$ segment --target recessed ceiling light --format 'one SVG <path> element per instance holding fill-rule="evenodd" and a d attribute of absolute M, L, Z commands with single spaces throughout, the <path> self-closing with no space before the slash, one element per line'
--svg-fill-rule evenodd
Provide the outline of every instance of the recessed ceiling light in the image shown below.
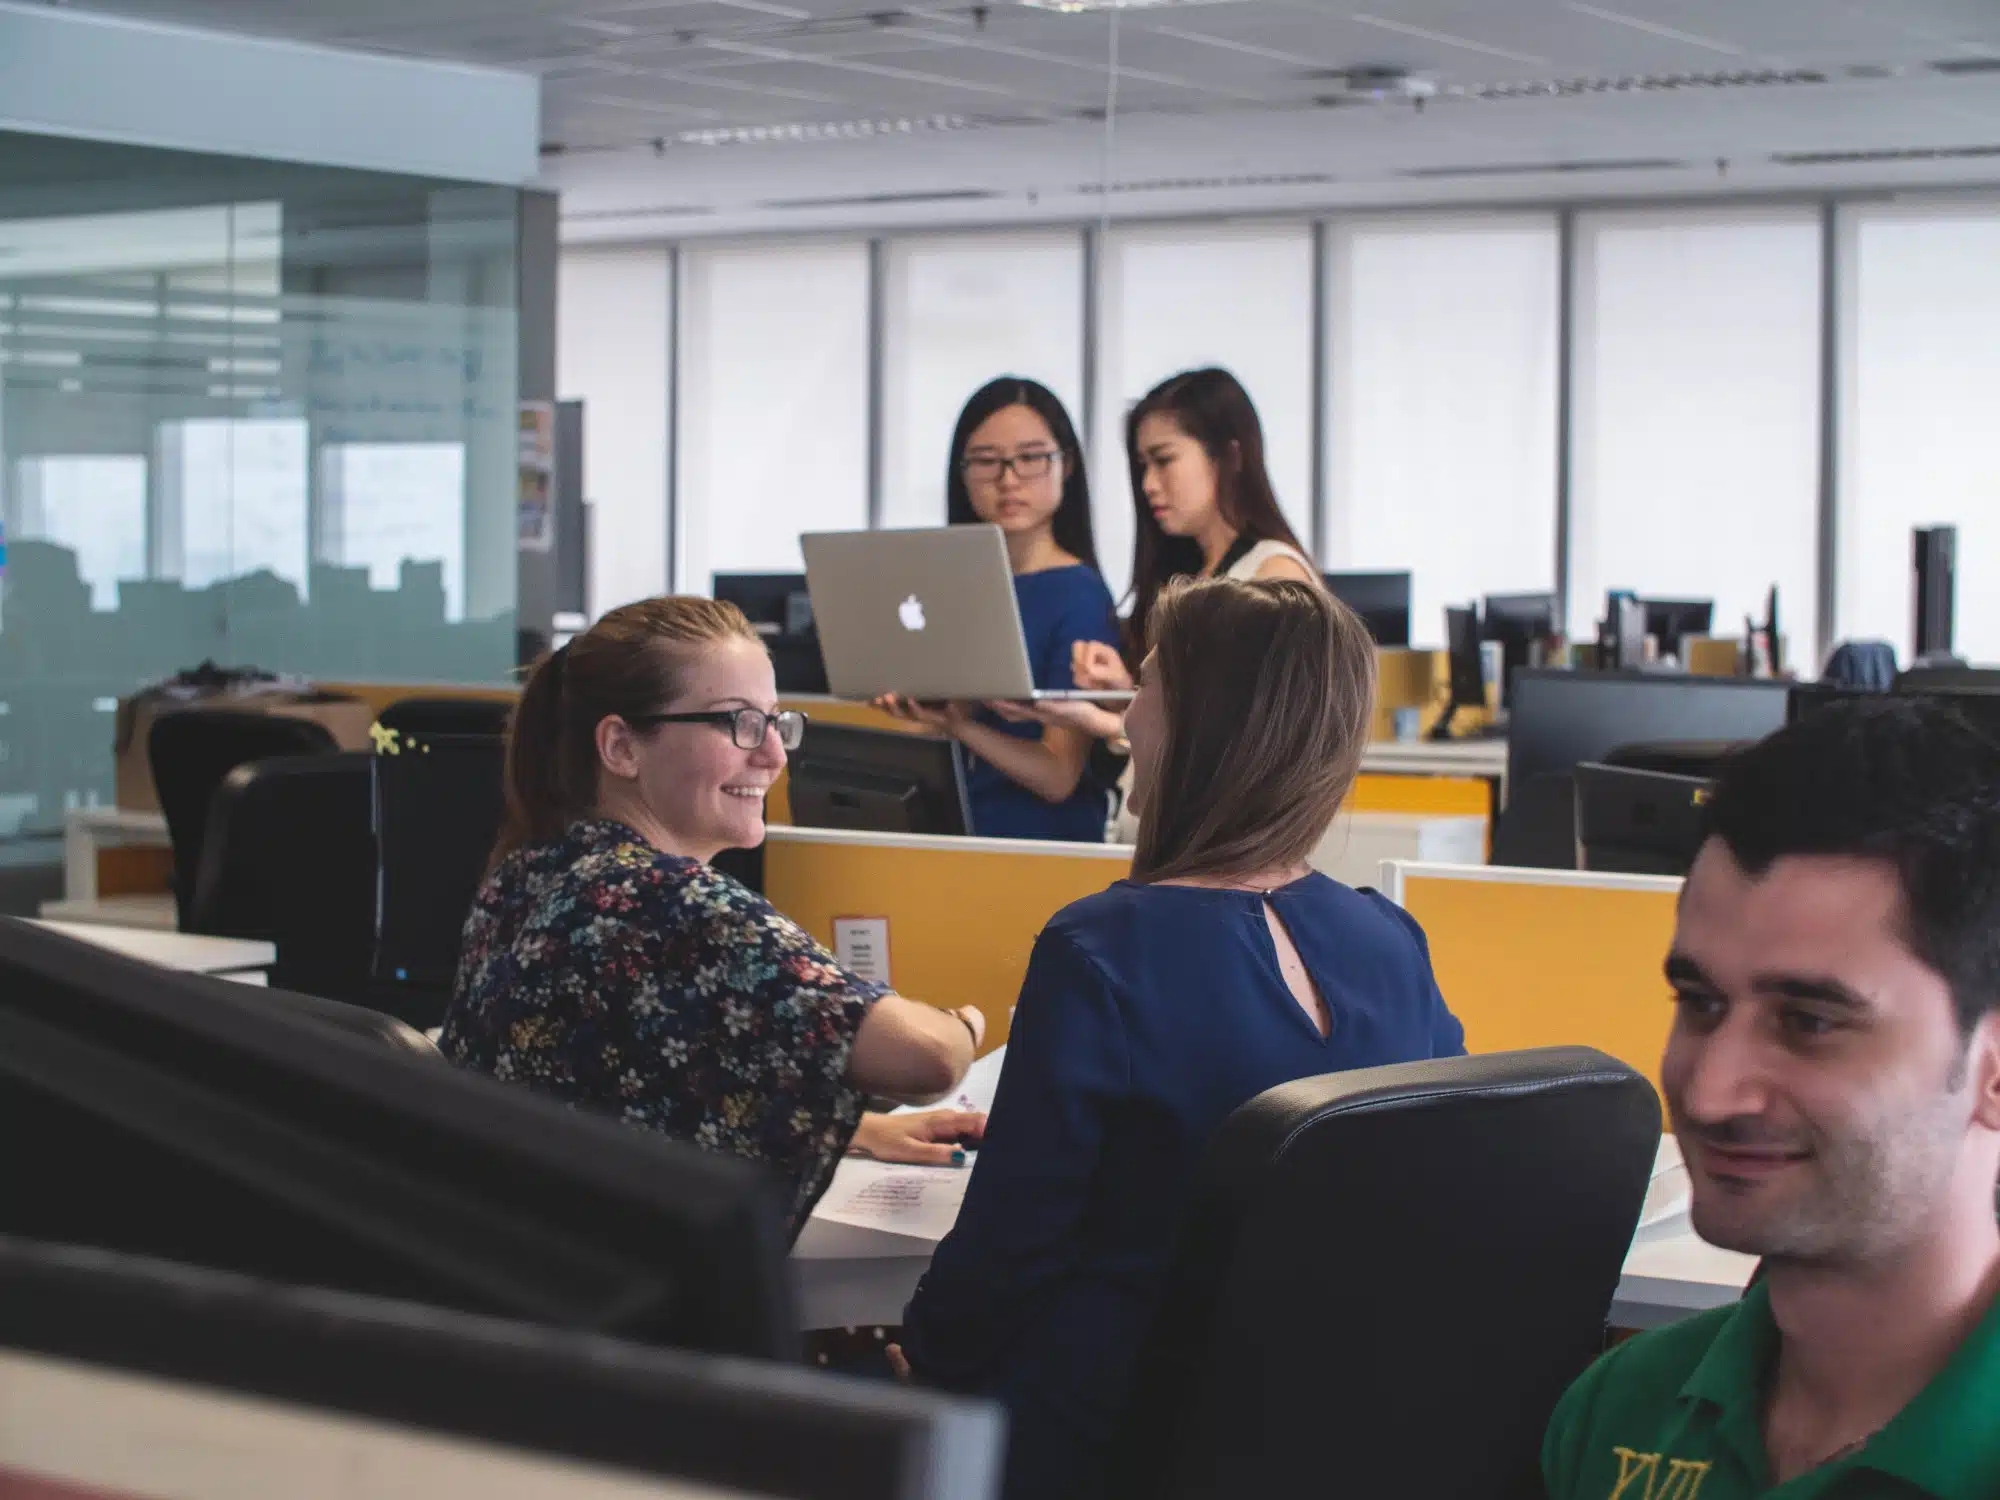
<path fill-rule="evenodd" d="M 797 123 L 693 129 L 678 133 L 662 143 L 696 146 L 750 145 L 862 139 L 974 128 L 976 122 L 964 116 L 939 115 L 909 118 L 867 119 L 833 122 Z"/>
<path fill-rule="evenodd" d="M 1071 14 L 1117 10 L 1199 6 L 1229 3 L 1243 3 L 1243 0 L 1017 0 L 1025 7 Z"/>

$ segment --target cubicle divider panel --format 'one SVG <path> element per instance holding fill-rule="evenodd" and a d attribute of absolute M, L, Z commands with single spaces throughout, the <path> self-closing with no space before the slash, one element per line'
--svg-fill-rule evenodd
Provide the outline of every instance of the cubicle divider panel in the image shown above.
<path fill-rule="evenodd" d="M 1364 773 L 1357 778 L 1354 790 L 1345 805 L 1349 811 L 1466 816 L 1490 819 L 1493 795 L 1490 782 L 1483 778 L 1418 775 Z"/>
<path fill-rule="evenodd" d="M 765 848 L 765 894 L 772 904 L 861 971 L 881 979 L 902 994 L 944 1007 L 975 1004 L 987 1018 L 986 1049 L 1003 1044 L 1035 938 L 1049 919 L 1069 903 L 1102 890 L 1129 872 L 1129 847 L 774 828 Z"/>
<path fill-rule="evenodd" d="M 1674 929 L 1680 881 L 1672 878 L 1392 862 L 1384 866 L 1384 890 L 1425 929 L 1441 993 L 1465 1026 L 1468 1050 L 1479 1053 L 1572 1043 L 1593 1046 L 1627 1063 L 1658 1085 L 1660 1062 L 1672 1017 L 1670 992 L 1661 972 Z"/>

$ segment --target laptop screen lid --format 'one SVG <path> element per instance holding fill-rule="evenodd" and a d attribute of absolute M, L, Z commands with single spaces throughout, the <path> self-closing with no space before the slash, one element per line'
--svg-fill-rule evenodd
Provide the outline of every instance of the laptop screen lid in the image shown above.
<path fill-rule="evenodd" d="M 1028 699 L 1035 691 L 1002 531 L 994 525 L 966 525 L 926 529 L 806 534 L 800 541 L 831 694 L 861 700 L 892 692 L 920 699 Z"/>

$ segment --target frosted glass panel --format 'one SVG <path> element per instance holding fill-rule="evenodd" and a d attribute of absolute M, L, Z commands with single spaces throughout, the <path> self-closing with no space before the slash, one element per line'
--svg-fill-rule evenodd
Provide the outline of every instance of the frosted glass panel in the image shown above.
<path fill-rule="evenodd" d="M 1994 560 L 2000 557 L 2000 202 L 1972 205 L 1865 207 L 1844 214 L 1843 384 L 1840 421 L 1844 442 L 1838 535 L 1837 635 L 1888 640 L 1906 663 L 1913 648 L 1912 528 L 1946 523 L 1958 526 L 1955 651 L 1971 661 L 2000 663 L 2000 592 L 1994 588 Z"/>
<path fill-rule="evenodd" d="M 885 283 L 883 401 L 883 525 L 894 526 L 938 525 L 944 521 L 949 439 L 965 399 L 993 378 L 1005 373 L 1035 379 L 1053 390 L 1080 427 L 1083 374 L 1083 249 L 1077 232 L 1048 235 L 1005 235 L 899 240 L 888 245 Z M 1123 490 L 1122 474 L 1092 475 L 1093 480 Z"/>
<path fill-rule="evenodd" d="M 1490 593 L 1548 591 L 1554 587 L 1557 439 L 1558 234 L 1552 215 L 1353 221 L 1334 223 L 1328 235 L 1329 491 L 1322 559 L 1329 571 L 1406 570 L 1412 572 L 1412 641 L 1442 644 L 1442 608 Z"/>
<path fill-rule="evenodd" d="M 1306 223 L 1245 227 L 1198 226 L 1112 232 L 1103 244 L 1100 306 L 1097 429 L 1093 436 L 1093 501 L 1104 575 L 1118 594 L 1128 586 L 1135 521 L 1123 430 L 1126 413 L 1152 386 L 1180 371 L 1212 365 L 1225 367 L 1241 381 L 1257 408 L 1265 434 L 1267 466 L 1281 506 L 1300 538 L 1311 547 L 1312 339 L 1312 234 Z"/>
<path fill-rule="evenodd" d="M 78 576 L 90 590 L 90 608 L 109 613 L 118 607 L 118 583 L 146 577 L 146 507 L 147 461 L 144 457 L 71 455 L 22 459 L 16 467 L 14 540 L 41 540 L 69 550 L 75 555 Z"/>
<path fill-rule="evenodd" d="M 1578 221 L 1570 621 L 1572 632 L 1589 633 L 1610 588 L 1667 598 L 1713 598 L 1718 633 L 1740 635 L 1747 614 L 1761 618 L 1767 589 L 1779 585 L 1783 625 L 1794 662 L 1811 657 L 1816 627 L 1820 277 L 1819 217 L 1810 210 L 1753 211 L 1586 215 Z"/>
<path fill-rule="evenodd" d="M 750 248 L 688 249 L 682 257 L 677 585 L 705 593 L 717 571 L 796 571 L 802 568 L 799 533 L 863 528 L 867 523 L 869 263 L 865 244 L 805 244 Z"/>
<path fill-rule="evenodd" d="M 307 423 L 293 419 L 198 419 L 164 424 L 160 432 L 164 576 L 177 577 L 188 589 L 263 572 L 293 585 L 303 598 L 307 591 Z"/>
<path fill-rule="evenodd" d="M 401 587 L 405 563 L 437 563 L 441 569 L 447 621 L 464 619 L 464 552 L 465 448 L 458 443 L 330 444 L 321 450 L 322 487 L 319 512 L 319 560 L 368 570 L 370 587 L 382 591 Z"/>

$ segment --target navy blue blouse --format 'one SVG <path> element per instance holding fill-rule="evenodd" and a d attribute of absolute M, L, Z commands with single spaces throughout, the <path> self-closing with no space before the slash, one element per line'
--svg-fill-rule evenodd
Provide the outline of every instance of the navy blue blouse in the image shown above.
<path fill-rule="evenodd" d="M 1011 1410 L 1007 1500 L 1050 1500 L 1096 1493 L 1123 1411 L 1132 1365 L 1161 1291 L 1198 1154 L 1233 1109 L 1279 1083 L 1343 1070 L 1464 1053 L 1463 1030 L 1437 991 L 1422 930 L 1389 901 L 1313 873 L 1269 896 L 1330 1012 L 1331 1032 L 1324 1038 L 1285 985 L 1259 896 L 1242 892 L 1121 882 L 1058 913 L 1038 939 L 1018 1004 L 998 1092 L 961 1213 L 906 1310 L 905 1349 L 919 1378 L 936 1386 L 1001 1398 Z"/>
<path fill-rule="evenodd" d="M 1072 647 L 1077 640 L 1091 640 L 1117 644 L 1115 609 L 1107 586 L 1095 568 L 1076 564 L 1015 576 L 1014 585 L 1035 688 L 1043 691 L 1073 688 Z M 968 790 L 975 834 L 991 837 L 1103 842 L 1108 814 L 1109 789 L 1086 771 L 1074 793 L 1062 804 L 1049 803 L 976 756 L 968 755 Z M 1043 725 L 1011 723 L 982 710 L 978 721 L 1017 738 L 1040 738 Z"/>

